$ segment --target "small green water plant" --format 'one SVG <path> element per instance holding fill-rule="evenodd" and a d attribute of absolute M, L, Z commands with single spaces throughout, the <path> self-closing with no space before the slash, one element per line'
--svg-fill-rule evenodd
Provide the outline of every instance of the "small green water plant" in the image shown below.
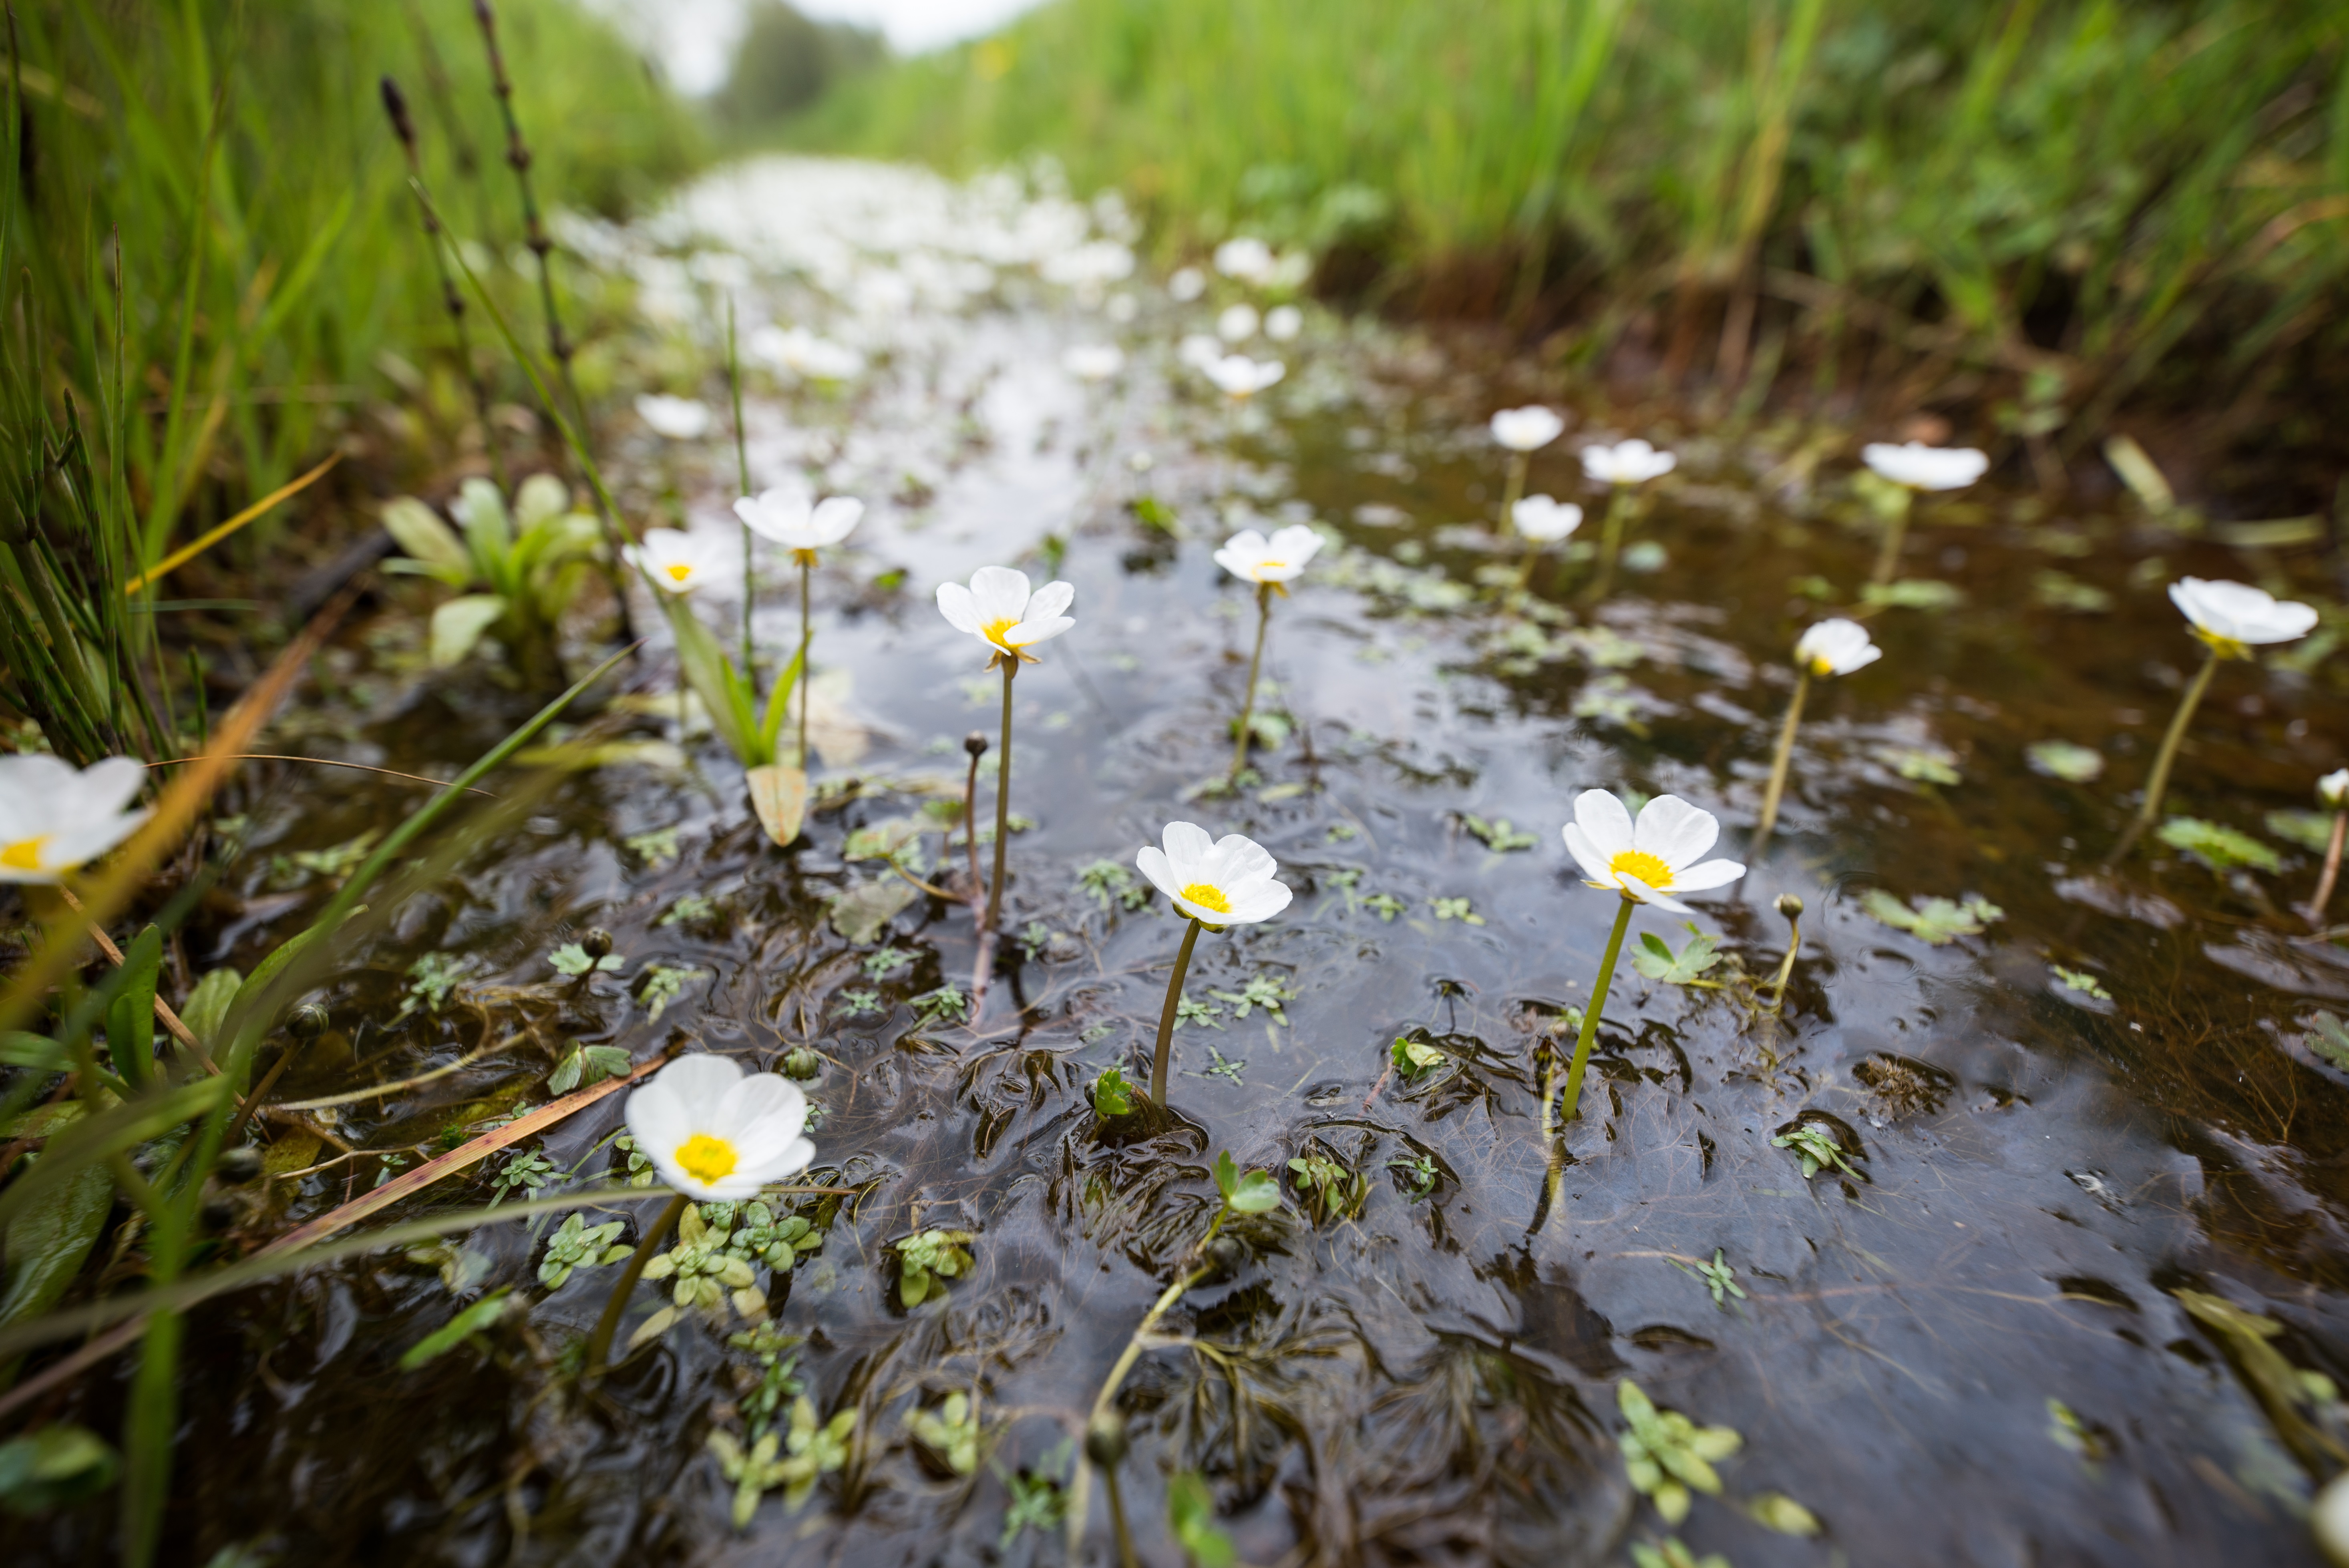
<path fill-rule="evenodd" d="M 1629 1479 L 1635 1489 L 1651 1499 L 1666 1523 L 1676 1527 L 1687 1518 L 1695 1491 L 1717 1498 L 1724 1489 L 1713 1464 L 1738 1452 L 1744 1443 L 1739 1432 L 1724 1427 L 1702 1427 L 1680 1412 L 1661 1409 L 1628 1377 L 1619 1383 L 1617 1405 L 1630 1429 L 1618 1436 Z"/>
<path fill-rule="evenodd" d="M 1633 966 L 1644 977 L 1668 985 L 1720 988 L 1722 981 L 1704 979 L 1705 975 L 1723 962 L 1724 955 L 1718 952 L 1719 938 L 1700 931 L 1692 922 L 1683 925 L 1691 933 L 1690 939 L 1677 954 L 1663 939 L 1652 933 L 1643 934 L 1640 950 L 1633 954 Z"/>
<path fill-rule="evenodd" d="M 1195 823 L 1169 822 L 1163 833 L 1163 846 L 1143 846 L 1137 853 L 1137 867 L 1188 923 L 1171 974 L 1154 1055 L 1149 1099 L 1164 1107 L 1173 1035 L 1193 950 L 1202 929 L 1221 932 L 1232 926 L 1260 923 L 1279 913 L 1290 902 L 1292 892 L 1277 879 L 1278 862 L 1259 844 L 1236 833 L 1216 841 Z"/>
<path fill-rule="evenodd" d="M 1238 1560 L 1233 1540 L 1216 1522 L 1217 1516 L 1214 1495 L 1204 1477 L 1195 1471 L 1185 1470 L 1173 1477 L 1168 1487 L 1166 1503 L 1168 1529 L 1192 1568 L 1233 1568 Z"/>
<path fill-rule="evenodd" d="M 1447 1053 L 1433 1045 L 1398 1036 L 1393 1041 L 1390 1052 L 1391 1066 L 1407 1079 L 1413 1079 L 1447 1065 L 1451 1059 Z"/>
<path fill-rule="evenodd" d="M 1041 662 L 1027 649 L 1070 631 L 1075 622 L 1067 613 L 1076 593 L 1072 584 L 1056 580 L 1031 593 L 1027 574 L 1012 568 L 988 565 L 975 572 L 968 585 L 950 582 L 939 584 L 936 597 L 942 616 L 957 630 L 978 638 L 989 649 L 988 667 L 1002 671 L 1002 706 L 998 745 L 997 813 L 992 875 L 979 932 L 982 955 L 990 951 L 989 940 L 998 928 L 1004 889 L 1009 829 L 1014 679 L 1021 665 Z M 975 821 L 965 826 L 975 833 Z"/>
<path fill-rule="evenodd" d="M 1674 1260 L 1674 1265 L 1695 1276 L 1709 1292 L 1715 1306 L 1725 1308 L 1725 1296 L 1733 1296 L 1741 1301 L 1748 1298 L 1746 1293 L 1735 1281 L 1735 1269 L 1725 1263 L 1723 1249 L 1717 1248 L 1710 1263 L 1700 1261 L 1691 1264 Z"/>
<path fill-rule="evenodd" d="M 1539 841 L 1537 834 L 1520 830 L 1506 818 L 1489 820 L 1475 814 L 1464 813 L 1458 818 L 1464 829 L 1496 854 L 1528 850 L 1537 846 Z"/>
<path fill-rule="evenodd" d="M 1960 938 L 1982 934 L 1989 923 L 2003 919 L 2004 910 L 1974 894 L 1959 901 L 1935 896 L 1913 898 L 1906 904 L 1885 888 L 1870 888 L 1861 896 L 1862 910 L 1883 923 L 1918 936 L 1933 946 L 1945 945 Z"/>
<path fill-rule="evenodd" d="M 1877 661 L 1882 655 L 1862 625 L 1838 616 L 1813 624 L 1798 640 L 1793 655 L 1798 678 L 1780 731 L 1755 833 L 1756 843 L 1766 841 L 1775 828 L 1791 766 L 1793 748 L 1802 711 L 1811 681 L 1849 674 Z"/>
<path fill-rule="evenodd" d="M 1901 444 L 1868 443 L 1861 452 L 1871 482 L 1862 491 L 1884 521 L 1884 535 L 1869 584 L 1878 589 L 1893 583 L 1915 498 L 1920 491 L 1943 491 L 1964 488 L 1979 480 L 1989 468 L 1988 455 L 1975 449 L 1941 449 L 1912 441 Z"/>
<path fill-rule="evenodd" d="M 1318 1146 L 1309 1146 L 1300 1155 L 1287 1161 L 1308 1214 L 1319 1224 L 1359 1217 L 1367 1202 L 1370 1184 L 1368 1176 Z"/>
<path fill-rule="evenodd" d="M 1681 913 L 1694 913 L 1672 895 L 1723 887 L 1744 875 L 1744 866 L 1723 859 L 1702 860 L 1718 838 L 1718 819 L 1673 795 L 1660 795 L 1645 802 L 1635 822 L 1624 801 L 1604 790 L 1591 789 L 1575 799 L 1576 820 L 1563 828 L 1563 841 L 1593 887 L 1617 892 L 1619 902 L 1574 1049 L 1564 1088 L 1563 1116 L 1568 1122 L 1578 1117 L 1582 1080 L 1633 908 L 1643 903 Z M 1555 1133 L 1554 1109 L 1559 1102 L 1554 1059 L 1544 1088 L 1543 1130 L 1546 1141 Z M 1559 1172 L 1553 1163 L 1553 1185 Z"/>
<path fill-rule="evenodd" d="M 2319 613 L 2305 603 L 2277 600 L 2261 589 L 2229 581 L 2209 581 L 2189 576 L 2170 585 L 2168 596 L 2189 621 L 2192 634 L 2206 646 L 2205 661 L 2189 684 L 2157 752 L 2138 808 L 2127 832 L 2107 859 L 2116 863 L 2158 819 L 2172 767 L 2193 715 L 2222 661 L 2254 659 L 2254 648 L 2298 640 L 2315 627 Z"/>
<path fill-rule="evenodd" d="M 1611 497 L 1603 525 L 1597 571 L 1585 592 L 1585 599 L 1595 603 L 1605 599 L 1611 590 L 1625 531 L 1642 504 L 1642 486 L 1671 472 L 1677 465 L 1676 454 L 1658 450 L 1644 439 L 1631 438 L 1613 445 L 1594 444 L 1584 447 L 1580 454 L 1587 480 L 1609 488 Z"/>
<path fill-rule="evenodd" d="M 2094 748 L 2058 739 L 2050 739 L 2033 743 L 2024 748 L 2026 762 L 2033 771 L 2062 781 L 2078 784 L 2092 782 L 2102 774 L 2105 763 L 2102 754 Z"/>
<path fill-rule="evenodd" d="M 1774 1147 L 1787 1149 L 1797 1156 L 1804 1179 L 1808 1181 L 1822 1169 L 1835 1168 L 1848 1175 L 1866 1181 L 1864 1174 L 1849 1163 L 1840 1140 L 1833 1129 L 1815 1120 L 1801 1120 L 1770 1140 Z"/>
<path fill-rule="evenodd" d="M 2282 858 L 2273 848 L 2247 834 L 2216 822 L 2190 817 L 2174 817 L 2165 820 L 2155 834 L 2159 842 L 2186 853 L 2217 874 L 2245 868 L 2271 874 L 2282 871 Z"/>
<path fill-rule="evenodd" d="M 906 1431 L 954 1475 L 972 1475 L 978 1469 L 982 1429 L 973 1395 L 958 1390 L 949 1395 L 937 1408 L 916 1408 L 905 1418 Z"/>
<path fill-rule="evenodd" d="M 388 571 L 429 576 L 459 593 L 432 611 L 428 648 L 432 664 L 444 669 L 460 664 L 492 632 L 528 677 L 543 683 L 557 674 L 557 640 L 563 620 L 603 557 L 601 531 L 595 517 L 573 509 L 568 487 L 551 474 L 536 474 L 523 481 L 511 509 L 496 485 L 485 479 L 467 480 L 450 511 L 459 525 L 453 530 L 428 505 L 413 497 L 398 497 L 383 508 L 383 525 L 406 554 L 385 562 Z"/>
<path fill-rule="evenodd" d="M 899 1263 L 899 1295 L 901 1305 L 911 1310 L 934 1295 L 945 1295 L 947 1280 L 961 1277 L 976 1266 L 969 1246 L 976 1239 L 974 1233 L 932 1228 L 904 1238 L 893 1244 Z"/>
<path fill-rule="evenodd" d="M 1293 524 L 1278 530 L 1268 540 L 1257 529 L 1245 529 L 1230 537 L 1215 553 L 1215 560 L 1235 577 L 1256 586 L 1257 623 L 1240 715 L 1236 724 L 1234 758 L 1225 783 L 1226 790 L 1238 789 L 1255 725 L 1255 702 L 1273 598 L 1288 594 L 1287 584 L 1300 575 L 1323 543 L 1319 531 L 1307 524 Z"/>
<path fill-rule="evenodd" d="M 1733 1568 L 1725 1554 L 1712 1553 L 1701 1556 L 1676 1537 L 1671 1537 L 1657 1544 L 1634 1542 L 1629 1548 L 1635 1568 Z"/>
<path fill-rule="evenodd" d="M 1120 1068 L 1112 1066 L 1104 1069 L 1092 1086 L 1091 1099 L 1096 1116 L 1104 1119 L 1122 1117 L 1132 1113 L 1134 1108 L 1133 1087 L 1126 1082 Z"/>
<path fill-rule="evenodd" d="M 840 1471 L 847 1463 L 858 1413 L 854 1406 L 820 1423 L 812 1402 L 803 1394 L 794 1400 L 786 1433 L 767 1432 L 745 1450 L 739 1439 L 722 1429 L 712 1431 L 707 1440 L 725 1479 L 736 1485 L 731 1517 L 736 1530 L 747 1530 L 765 1490 L 783 1488 L 785 1509 L 794 1513 L 803 1507 L 822 1477 Z"/>
<path fill-rule="evenodd" d="M 582 1214 L 568 1214 L 561 1227 L 550 1237 L 535 1275 L 541 1284 L 550 1290 L 560 1289 L 576 1270 L 625 1261 L 634 1249 L 616 1241 L 625 1228 L 625 1221 L 612 1221 L 597 1226 L 587 1226 Z"/>

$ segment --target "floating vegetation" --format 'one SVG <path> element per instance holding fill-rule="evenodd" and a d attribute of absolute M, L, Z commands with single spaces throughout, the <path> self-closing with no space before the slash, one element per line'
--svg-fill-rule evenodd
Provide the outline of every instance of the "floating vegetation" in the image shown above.
<path fill-rule="evenodd" d="M 1945 945 L 1961 938 L 1982 934 L 1989 923 L 2003 919 L 2003 910 L 1975 895 L 1958 902 L 1936 896 L 1914 897 L 1906 904 L 1887 890 L 1873 887 L 1861 895 L 1861 907 L 1872 917 L 1889 926 L 1917 935 L 1932 945 Z"/>

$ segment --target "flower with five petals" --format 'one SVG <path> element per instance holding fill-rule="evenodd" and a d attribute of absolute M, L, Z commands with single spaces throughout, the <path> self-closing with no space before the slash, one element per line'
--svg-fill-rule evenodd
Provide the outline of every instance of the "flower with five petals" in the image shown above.
<path fill-rule="evenodd" d="M 771 1073 L 748 1073 L 732 1060 L 709 1053 L 681 1057 L 630 1094 L 624 1118 L 636 1144 L 671 1188 L 701 1202 L 733 1202 L 755 1197 L 764 1186 L 797 1173 L 813 1161 L 815 1147 L 802 1134 L 808 1111 L 804 1093 L 788 1078 Z"/>
<path fill-rule="evenodd" d="M 1711 814 L 1671 794 L 1649 800 L 1635 824 L 1626 805 L 1606 790 L 1591 789 L 1579 794 L 1575 802 L 1576 820 L 1563 828 L 1563 841 L 1594 887 L 1616 891 L 1627 898 L 1678 913 L 1693 913 L 1671 895 L 1717 889 L 1744 876 L 1745 866 L 1729 860 L 1702 860 L 1718 837 L 1718 820 Z"/>
<path fill-rule="evenodd" d="M 989 668 L 1002 661 L 1040 662 L 1024 650 L 1071 629 L 1074 620 L 1065 614 L 1076 591 L 1071 583 L 1057 581 L 1031 593 L 1028 577 L 1017 569 L 991 566 L 978 569 L 968 586 L 949 581 L 936 589 L 936 601 L 942 615 L 957 629 L 978 637 L 992 649 Z"/>

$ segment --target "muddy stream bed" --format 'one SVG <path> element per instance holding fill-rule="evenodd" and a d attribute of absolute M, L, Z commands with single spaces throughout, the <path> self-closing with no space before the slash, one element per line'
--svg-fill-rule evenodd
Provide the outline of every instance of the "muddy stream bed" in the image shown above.
<path fill-rule="evenodd" d="M 1179 304 L 1142 276 L 1047 284 L 1020 261 L 1036 230 L 1115 222 L 1004 189 L 961 193 L 887 170 L 751 166 L 638 232 L 597 232 L 599 261 L 639 279 L 655 335 L 704 333 L 710 291 L 739 288 L 746 322 L 807 324 L 856 347 L 866 366 L 832 391 L 753 374 L 750 464 L 761 484 L 793 471 L 872 506 L 815 577 L 822 791 L 805 836 L 771 846 L 725 750 L 674 717 L 674 673 L 657 645 L 581 716 L 610 764 L 565 774 L 317 994 L 334 1026 L 278 1091 L 314 1099 L 510 1047 L 388 1099 L 320 1111 L 392 1168 L 548 1097 L 548 1069 L 574 1043 L 723 1051 L 761 1068 L 812 1044 L 819 1247 L 763 1277 L 806 1395 L 856 1418 L 847 1464 L 793 1511 L 779 1490 L 739 1534 L 712 1429 L 740 1432 L 757 1359 L 730 1311 L 686 1318 L 584 1397 L 555 1367 L 600 1312 L 617 1269 L 535 1274 L 554 1219 L 321 1268 L 212 1304 L 194 1315 L 170 1551 L 198 1563 L 232 1542 L 290 1561 L 489 1563 L 1061 1562 L 1063 1532 L 1015 1516 L 1212 1210 L 1214 1155 L 1274 1171 L 1290 1201 L 1189 1295 L 1127 1380 L 1123 1475 L 1143 1561 L 1177 1563 L 1164 1489 L 1178 1471 L 1206 1479 L 1241 1559 L 1253 1563 L 1619 1563 L 1672 1535 L 1740 1565 L 1838 1563 L 2316 1563 L 2303 1522 L 2346 1428 L 2295 1373 L 2349 1377 L 2339 1243 L 2347 1051 L 2310 1021 L 2349 1000 L 2349 965 L 2290 908 L 2314 879 L 2299 810 L 2343 758 L 2339 681 L 2310 650 L 2228 666 L 2203 705 L 2168 809 L 2243 830 L 2282 856 L 2281 872 L 2213 868 L 2157 841 L 2101 872 L 2198 650 L 2161 588 L 2177 574 L 2299 583 L 2314 564 L 2198 545 L 2119 504 L 2054 503 L 1992 482 L 1927 502 L 1903 575 L 1948 586 L 1870 614 L 1882 661 L 1812 694 L 1775 839 L 1694 923 L 1721 941 L 1710 988 L 1633 969 L 1627 948 L 1559 1195 L 1547 1206 L 1537 1085 L 1588 991 L 1615 902 L 1583 886 L 1558 838 L 1577 792 L 1675 793 L 1721 815 L 1724 853 L 1747 858 L 1795 635 L 1864 582 L 1876 547 L 1851 438 L 1613 404 L 1479 348 L 1310 313 L 1279 385 L 1241 407 L 1178 361 L 1237 295 Z M 963 735 L 993 730 L 999 685 L 930 592 L 1011 562 L 1076 588 L 1071 633 L 1018 679 L 1012 849 L 999 972 L 968 1022 L 941 988 L 968 988 L 969 910 L 922 895 L 853 942 L 833 901 L 893 879 L 850 835 L 960 797 Z M 543 698 L 492 675 L 423 669 L 418 606 L 355 627 L 264 747 L 447 777 Z M 253 965 L 331 889 L 339 847 L 403 814 L 421 789 L 373 775 L 307 769 L 254 776 L 225 808 L 249 819 L 247 851 L 190 943 L 201 969 Z M 1182 1127 L 1123 1147 L 1098 1138 L 1085 1089 L 1105 1066 L 1142 1080 L 1181 923 L 1131 872 L 1172 819 L 1270 849 L 1296 898 L 1281 916 L 1202 941 L 1174 1040 Z M 1599 509 L 1574 455 L 1587 440 L 1640 435 L 1678 452 L 1603 603 L 1585 603 L 1588 551 L 1551 552 L 1513 613 L 1493 409 L 1547 400 L 1569 416 L 1530 487 Z M 1237 795 L 1202 789 L 1222 775 L 1254 627 L 1252 595 L 1209 552 L 1232 528 L 1309 521 L 1331 542 L 1277 608 L 1263 704 L 1286 724 Z M 1744 1440 L 1677 1530 L 1627 1480 L 1619 1386 Z M 679 452 L 616 418 L 607 442 L 632 511 L 733 535 L 725 432 Z M 256 1241 L 378 1179 L 280 1124 Z M 626 1176 L 616 1096 L 520 1149 L 582 1179 Z M 909 1311 L 890 1244 L 918 1229 L 972 1233 L 971 1269 Z M 412 1372 L 397 1362 L 465 1305 L 500 1285 L 536 1301 L 516 1317 Z M 908 1434 L 915 1411 L 973 1394 L 985 1462 L 960 1476 Z M 15 1562 L 102 1553 L 103 1506 L 8 1528 Z M 1366 1179 L 1353 1215 L 1319 1212 L 1285 1162 L 1315 1154 Z M 1976 902 L 1963 933 L 1896 928 L 1870 895 Z M 797 634 L 796 580 L 770 552 L 760 641 L 787 653 Z M 582 995 L 547 955 L 599 926 L 623 961 Z M 1806 1120 L 1831 1130 L 1847 1167 L 1806 1176 L 1775 1138 Z M 1775 973 L 1802 900 L 1802 948 L 1778 1022 L 1737 978 Z M 2085 784 L 2040 772 L 2025 748 L 2058 739 L 2095 749 L 2103 776 Z M 486 1202 L 506 1155 L 393 1215 Z M 1074 343 L 1120 341 L 1121 375 L 1086 386 L 1061 367 Z M 129 1362 L 64 1407 L 112 1429 Z M 1756 1499 L 1795 1500 L 1815 1538 L 1752 1516 Z M 1678 916 L 1640 911 L 1631 934 L 1681 947 Z M 1115 1561 L 1097 1486 L 1085 1560 Z M 1442 1065 L 1393 1069 L 1396 1040 L 1435 1047 Z M 739 599 L 713 593 L 703 613 L 730 630 Z"/>

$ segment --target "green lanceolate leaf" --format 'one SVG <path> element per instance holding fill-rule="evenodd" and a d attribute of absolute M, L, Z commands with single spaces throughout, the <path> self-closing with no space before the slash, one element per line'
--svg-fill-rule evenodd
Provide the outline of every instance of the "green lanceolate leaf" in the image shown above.
<path fill-rule="evenodd" d="M 511 1297 L 510 1286 L 494 1292 L 458 1314 L 446 1325 L 419 1341 L 400 1357 L 398 1366 L 401 1371 L 415 1370 L 442 1355 L 475 1335 L 496 1325 L 517 1305 Z"/>
<path fill-rule="evenodd" d="M 108 1008 L 107 1018 L 109 1051 L 117 1072 L 135 1089 L 144 1086 L 152 1073 L 155 1023 L 153 1006 L 161 955 L 161 933 L 150 923 L 124 954 L 123 986 Z"/>

